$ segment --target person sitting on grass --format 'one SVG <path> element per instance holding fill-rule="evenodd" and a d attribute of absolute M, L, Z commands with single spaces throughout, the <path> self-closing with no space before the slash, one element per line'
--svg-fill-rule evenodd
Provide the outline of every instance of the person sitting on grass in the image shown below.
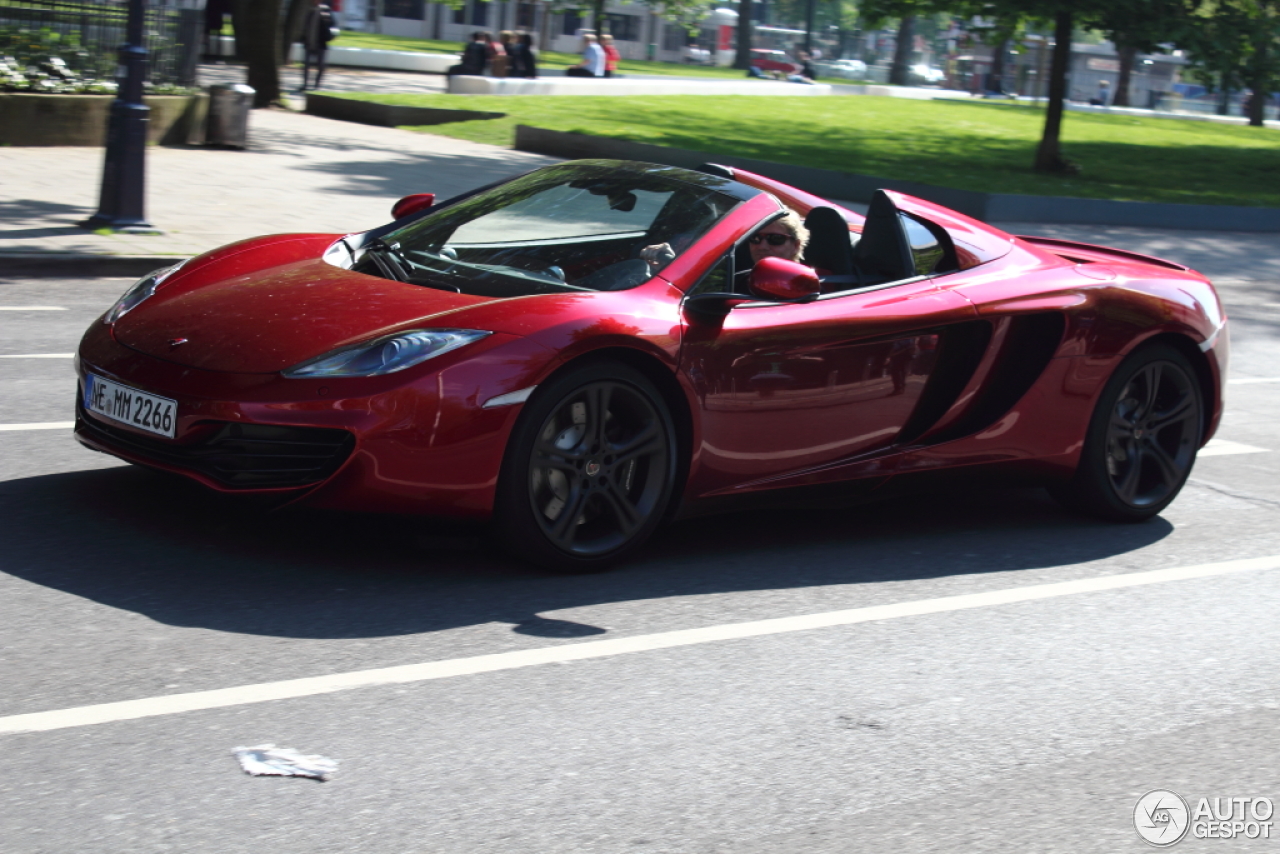
<path fill-rule="evenodd" d="M 598 43 L 596 36 L 586 33 L 583 37 L 583 58 L 581 64 L 567 68 L 564 75 L 575 77 L 603 77 L 605 70 L 605 53 Z"/>
<path fill-rule="evenodd" d="M 486 33 L 482 31 L 476 31 L 472 37 L 472 41 L 466 45 L 462 54 L 460 63 L 450 67 L 447 72 L 447 76 L 462 75 L 483 75 L 488 57 L 485 37 Z"/>
<path fill-rule="evenodd" d="M 513 77 L 530 78 L 537 78 L 536 58 L 533 48 L 533 36 L 528 33 L 521 33 L 516 36 L 509 49 L 510 57 L 510 66 L 509 75 Z"/>
<path fill-rule="evenodd" d="M 621 56 L 619 50 L 614 44 L 613 37 L 609 34 L 604 34 L 600 36 L 600 45 L 605 54 L 605 66 L 604 77 L 611 78 L 615 76 Z"/>

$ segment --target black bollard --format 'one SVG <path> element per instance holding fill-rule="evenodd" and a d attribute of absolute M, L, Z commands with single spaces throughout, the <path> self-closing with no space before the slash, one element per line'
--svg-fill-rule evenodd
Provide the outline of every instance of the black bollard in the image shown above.
<path fill-rule="evenodd" d="M 145 214 L 145 160 L 150 108 L 143 103 L 142 96 L 148 54 L 143 37 L 145 0 L 129 0 L 126 41 L 119 49 L 119 63 L 124 75 L 119 85 L 110 113 L 99 209 L 92 217 L 81 223 L 82 227 L 93 230 L 102 229 L 128 233 L 164 233 L 147 222 Z"/>

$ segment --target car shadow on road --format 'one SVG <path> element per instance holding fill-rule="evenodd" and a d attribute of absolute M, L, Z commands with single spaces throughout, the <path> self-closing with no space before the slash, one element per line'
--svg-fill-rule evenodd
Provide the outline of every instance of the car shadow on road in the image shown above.
<path fill-rule="evenodd" d="M 346 515 L 305 510 L 270 512 L 219 496 L 180 479 L 131 466 L 43 476 L 0 482 L 0 542 L 5 543 L 2 567 L 8 574 L 167 624 L 245 634 L 297 638 L 367 638 L 417 634 L 486 623 L 507 623 L 523 634 L 565 639 L 602 634 L 604 629 L 539 615 L 590 605 L 738 591 L 863 584 L 1038 568 L 1106 559 L 1145 547 L 1170 535 L 1173 526 L 1161 519 L 1134 526 L 1109 525 L 1065 515 L 1039 490 L 947 492 L 848 508 L 755 510 L 680 522 L 664 530 L 638 559 L 601 575 L 559 576 L 542 573 L 481 547 L 482 532 L 416 519 Z"/>

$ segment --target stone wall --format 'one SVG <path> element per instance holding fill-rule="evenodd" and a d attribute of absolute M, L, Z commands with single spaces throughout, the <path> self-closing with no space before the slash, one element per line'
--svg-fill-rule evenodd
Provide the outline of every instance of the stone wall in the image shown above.
<path fill-rule="evenodd" d="M 47 95 L 23 93 L 0 93 L 0 145 L 27 146 L 104 146 L 110 110 L 114 95 Z M 206 94 L 153 96 L 143 99 L 150 108 L 148 120 L 148 142 L 152 144 L 177 144 L 202 142 L 208 100 Z"/>

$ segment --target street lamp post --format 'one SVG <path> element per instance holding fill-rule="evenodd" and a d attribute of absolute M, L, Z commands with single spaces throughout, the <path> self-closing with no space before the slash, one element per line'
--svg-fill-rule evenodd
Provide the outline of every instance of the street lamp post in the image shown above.
<path fill-rule="evenodd" d="M 129 0 L 126 43 L 119 48 L 118 90 L 110 112 L 99 210 L 81 225 L 86 228 L 131 233 L 161 233 L 145 218 L 145 161 L 149 108 L 142 101 L 143 85 L 148 54 L 143 39 L 145 0 Z"/>

